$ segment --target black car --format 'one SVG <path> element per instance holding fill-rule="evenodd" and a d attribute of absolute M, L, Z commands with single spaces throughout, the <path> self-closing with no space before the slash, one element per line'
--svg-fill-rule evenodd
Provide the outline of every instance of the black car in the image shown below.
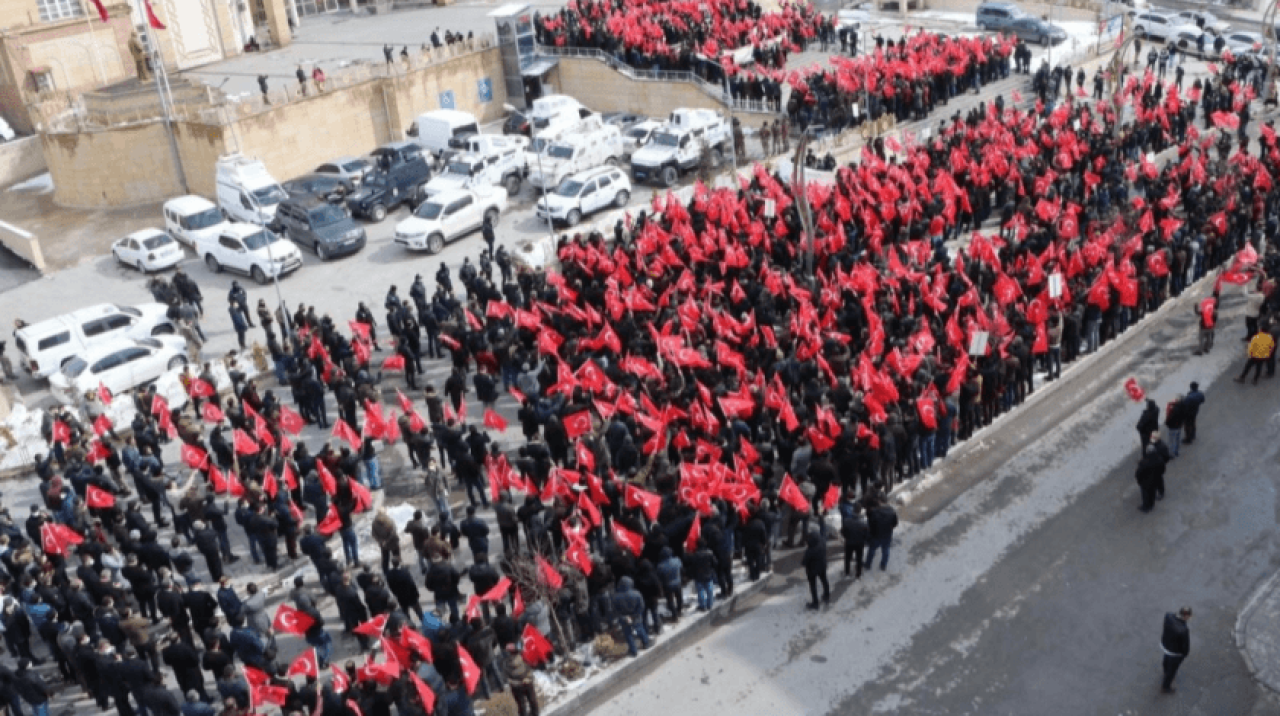
<path fill-rule="evenodd" d="M 353 182 L 334 175 L 326 174 L 307 174 L 282 184 L 283 188 L 292 196 L 318 198 L 330 203 L 341 204 L 347 196 L 354 191 Z"/>
<path fill-rule="evenodd" d="M 278 233 L 283 234 L 297 245 L 308 247 L 322 260 L 357 252 L 365 246 L 367 239 L 366 231 L 352 219 L 342 207 L 327 203 L 314 198 L 294 196 L 280 203 L 270 229 Z"/>
<path fill-rule="evenodd" d="M 376 222 L 382 221 L 389 211 L 405 203 L 414 204 L 425 196 L 425 186 L 431 177 L 431 169 L 424 157 L 420 154 L 391 165 L 386 169 L 381 161 L 378 168 L 366 175 L 359 189 L 347 198 L 347 207 L 354 216 L 368 218 Z"/>
<path fill-rule="evenodd" d="M 513 135 L 518 134 L 526 136 L 530 136 L 532 127 L 529 117 L 522 112 L 518 111 L 512 111 L 507 117 L 503 125 L 503 135 Z"/>

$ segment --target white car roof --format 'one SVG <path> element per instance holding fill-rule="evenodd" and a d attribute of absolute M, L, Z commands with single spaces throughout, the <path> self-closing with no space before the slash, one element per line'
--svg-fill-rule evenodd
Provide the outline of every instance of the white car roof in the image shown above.
<path fill-rule="evenodd" d="M 439 192 L 428 200 L 432 203 L 447 204 L 455 200 L 463 198 L 467 196 L 471 196 L 475 193 L 462 189 L 452 189 Z"/>
<path fill-rule="evenodd" d="M 164 204 L 164 208 L 171 210 L 180 215 L 187 215 L 199 213 L 217 207 L 212 202 L 202 197 L 193 195 L 188 195 L 169 200 Z"/>
<path fill-rule="evenodd" d="M 579 182 L 585 182 L 602 175 L 617 173 L 626 176 L 618 167 L 605 165 L 607 166 L 598 167 L 582 171 L 569 177 L 569 179 Z"/>
<path fill-rule="evenodd" d="M 136 240 L 140 242 L 158 235 L 163 235 L 167 236 L 167 232 L 163 230 L 155 228 L 146 228 L 129 234 L 123 238 Z"/>
<path fill-rule="evenodd" d="M 14 332 L 24 337 L 39 338 L 65 329 L 67 325 L 82 321 L 113 315 L 122 312 L 115 304 L 104 303 L 86 307 L 37 322 Z"/>
<path fill-rule="evenodd" d="M 223 228 L 223 232 L 241 238 L 248 236 L 264 229 L 260 225 L 243 222 L 230 222 Z"/>
<path fill-rule="evenodd" d="M 83 351 L 77 355 L 87 363 L 91 364 L 97 360 L 109 354 L 122 349 L 135 346 L 139 344 L 139 339 L 121 337 L 102 342 L 92 344 Z"/>

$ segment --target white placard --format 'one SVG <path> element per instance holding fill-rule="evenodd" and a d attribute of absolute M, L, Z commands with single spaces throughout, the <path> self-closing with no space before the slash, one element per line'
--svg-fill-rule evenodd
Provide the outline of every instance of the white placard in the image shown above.
<path fill-rule="evenodd" d="M 764 216 L 767 218 L 774 218 L 776 214 L 776 200 L 770 198 L 765 200 L 764 207 Z"/>
<path fill-rule="evenodd" d="M 986 354 L 987 350 L 989 336 L 988 332 L 982 331 L 974 332 L 969 348 L 969 355 L 974 356 L 982 356 Z"/>
<path fill-rule="evenodd" d="M 1061 273 L 1055 272 L 1048 277 L 1048 287 L 1050 298 L 1057 299 L 1062 296 L 1063 281 L 1063 277 Z"/>

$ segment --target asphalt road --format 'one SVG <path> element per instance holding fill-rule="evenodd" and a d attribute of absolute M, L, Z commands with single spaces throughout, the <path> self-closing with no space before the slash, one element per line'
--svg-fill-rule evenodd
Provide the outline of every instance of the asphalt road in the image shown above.
<path fill-rule="evenodd" d="M 1280 568 L 1274 524 L 1280 512 L 1273 467 L 1280 449 L 1265 438 L 1280 419 L 1275 407 L 1276 379 L 1245 387 L 1229 379 L 1243 362 L 1239 301 L 1226 314 L 1218 345 L 1210 356 L 1192 357 L 1195 328 L 1187 297 L 1110 351 L 1074 369 L 1058 384 L 945 462 L 940 486 L 922 491 L 903 513 L 888 571 L 865 573 L 860 582 L 838 578 L 838 543 L 832 542 L 833 605 L 818 615 L 803 610 L 808 591 L 799 566 L 785 561 L 762 597 L 694 646 L 611 695 L 610 714 L 788 713 L 1040 714 L 1276 714 L 1280 706 L 1251 682 L 1230 634 L 1238 611 L 1257 584 Z M 1207 391 L 1198 440 L 1168 467 L 1168 495 L 1149 516 L 1141 513 L 1136 482 L 1138 404 L 1128 401 L 1121 383 L 1133 375 L 1161 405 L 1196 379 Z M 1193 608 L 1191 655 L 1182 668 L 1176 696 L 1160 695 L 1160 632 L 1163 614 L 1185 604 Z"/>

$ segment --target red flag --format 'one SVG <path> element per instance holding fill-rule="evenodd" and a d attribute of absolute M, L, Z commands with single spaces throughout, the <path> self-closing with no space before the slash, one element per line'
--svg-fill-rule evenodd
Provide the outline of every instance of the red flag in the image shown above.
<path fill-rule="evenodd" d="M 71 545 L 77 545 L 84 542 L 84 538 L 69 527 L 59 523 L 47 522 L 41 527 L 42 545 L 44 551 L 48 554 L 63 555 L 67 554 L 67 547 Z"/>
<path fill-rule="evenodd" d="M 464 610 L 464 618 L 467 623 L 474 619 L 479 619 L 481 616 L 479 596 L 473 594 L 469 598 Z"/>
<path fill-rule="evenodd" d="M 639 557 L 643 550 L 644 540 L 640 535 L 625 528 L 616 520 L 612 522 L 615 540 L 620 546 L 625 548 L 631 552 L 634 556 Z"/>
<path fill-rule="evenodd" d="M 590 412 L 587 410 L 582 410 L 575 413 L 567 415 L 563 418 L 563 425 L 569 439 L 575 439 L 591 430 L 591 423 Z"/>
<path fill-rule="evenodd" d="M 1141 402 L 1145 396 L 1144 390 L 1140 387 L 1135 379 L 1131 377 L 1125 382 L 1124 387 L 1130 398 L 1136 402 Z"/>
<path fill-rule="evenodd" d="M 823 506 L 824 510 L 831 510 L 837 505 L 840 495 L 839 489 L 835 484 L 831 484 L 823 498 Z"/>
<path fill-rule="evenodd" d="M 183 462 L 189 467 L 196 469 L 203 469 L 208 463 L 208 455 L 204 450 L 196 446 L 184 443 L 181 448 L 180 454 Z"/>
<path fill-rule="evenodd" d="M 701 534 L 700 514 L 695 513 L 694 520 L 686 537 L 684 545 L 684 549 L 686 553 L 691 553 L 697 550 L 697 544 Z"/>
<path fill-rule="evenodd" d="M 90 464 L 96 464 L 98 461 L 109 457 L 110 453 L 107 447 L 103 444 L 101 440 L 94 440 L 91 444 L 90 451 L 87 453 L 86 458 Z"/>
<path fill-rule="evenodd" d="M 539 570 L 540 577 L 550 587 L 557 590 L 561 588 L 563 584 L 563 579 L 557 570 L 544 558 L 540 555 L 535 555 Z"/>
<path fill-rule="evenodd" d="M 389 616 L 388 614 L 382 614 L 360 624 L 352 630 L 355 633 L 376 638 L 381 637 Z"/>
<path fill-rule="evenodd" d="M 227 481 L 219 469 L 213 465 L 209 465 L 208 478 L 214 492 L 219 494 L 227 492 L 228 487 Z"/>
<path fill-rule="evenodd" d="M 585 540 L 572 543 L 565 552 L 565 559 L 574 565 L 587 576 L 590 576 L 593 570 L 593 564 L 585 544 Z"/>
<path fill-rule="evenodd" d="M 105 23 L 109 21 L 109 15 L 107 10 L 101 0 L 91 0 L 92 3 L 97 11 L 101 21 Z"/>
<path fill-rule="evenodd" d="M 482 674 L 469 653 L 464 646 L 458 644 L 458 654 L 468 694 L 474 693 L 476 687 Z"/>
<path fill-rule="evenodd" d="M 110 405 L 113 399 L 113 396 L 109 389 L 100 381 L 97 391 L 99 399 L 104 405 Z"/>
<path fill-rule="evenodd" d="M 244 455 L 256 454 L 259 450 L 258 444 L 246 433 L 240 429 L 235 429 L 233 441 L 235 450 L 237 454 Z"/>
<path fill-rule="evenodd" d="M 289 692 L 287 688 L 282 686 L 275 686 L 268 684 L 251 687 L 251 700 L 254 707 L 258 705 L 269 703 L 279 706 L 283 706 L 286 702 L 288 698 Z"/>
<path fill-rule="evenodd" d="M 506 420 L 499 415 L 494 410 L 486 408 L 484 412 L 483 417 L 483 423 L 485 427 L 500 431 L 505 431 L 508 424 Z"/>
<path fill-rule="evenodd" d="M 154 12 L 150 3 L 149 0 L 144 0 L 144 4 L 146 13 L 150 27 L 157 30 L 164 30 L 168 28 L 161 22 Z"/>
<path fill-rule="evenodd" d="M 531 624 L 527 624 L 521 636 L 522 649 L 521 654 L 528 664 L 535 667 L 545 662 L 550 656 L 553 650 L 550 642 L 538 629 Z"/>
<path fill-rule="evenodd" d="M 341 521 L 336 508 L 331 503 L 329 511 L 325 517 L 316 527 L 316 531 L 322 535 L 327 537 L 338 531 L 341 527 Z"/>
<path fill-rule="evenodd" d="M 203 420 L 207 423 L 212 424 L 216 424 L 225 419 L 224 413 L 217 405 L 212 402 L 205 402 L 201 408 L 201 415 Z"/>
<path fill-rule="evenodd" d="M 51 429 L 53 443 L 69 444 L 71 434 L 69 426 L 61 420 L 55 420 Z"/>
<path fill-rule="evenodd" d="M 307 677 L 318 678 L 318 660 L 314 648 L 305 650 L 292 662 L 287 672 L 287 676 L 301 675 Z"/>
<path fill-rule="evenodd" d="M 525 610 L 524 603 L 521 590 L 517 587 L 514 593 L 513 601 L 512 616 L 517 618 L 523 614 Z"/>
<path fill-rule="evenodd" d="M 429 640 L 414 629 L 407 628 L 401 630 L 401 645 L 414 652 L 423 660 L 429 663 L 433 663 L 433 654 L 431 644 Z"/>
<path fill-rule="evenodd" d="M 315 463 L 317 473 L 324 491 L 331 496 L 336 493 L 336 480 L 332 474 L 324 464 L 322 460 Z"/>
<path fill-rule="evenodd" d="M 429 714 L 434 712 L 435 696 L 434 692 L 414 673 L 410 671 L 410 679 L 414 686 L 422 705 L 423 712 Z M 404 631 L 411 631 L 409 628 Z"/>
<path fill-rule="evenodd" d="M 209 383 L 199 378 L 195 378 L 190 384 L 188 388 L 188 392 L 189 396 L 197 398 L 205 398 L 212 397 L 215 393 L 214 387 Z"/>
<path fill-rule="evenodd" d="M 479 596 L 479 600 L 483 602 L 491 602 L 501 600 L 506 594 L 512 586 L 511 580 L 507 577 L 502 577 L 489 591 Z"/>
<path fill-rule="evenodd" d="M 233 471 L 228 474 L 227 482 L 228 486 L 228 494 L 234 497 L 243 497 L 245 493 L 245 489 L 237 473 Z"/>
<path fill-rule="evenodd" d="M 354 480 L 350 480 L 349 485 L 356 502 L 356 507 L 355 512 L 359 513 L 367 511 L 372 508 L 372 499 L 371 494 L 368 488 L 362 484 Z"/>
<path fill-rule="evenodd" d="M 306 423 L 299 414 L 285 405 L 280 405 L 280 426 L 286 431 L 294 435 L 299 435 Z"/>
<path fill-rule="evenodd" d="M 624 505 L 628 508 L 640 507 L 650 521 L 656 521 L 661 507 L 661 497 L 631 484 L 627 484 L 624 493 Z"/>
<path fill-rule="evenodd" d="M 786 474 L 779 491 L 779 497 L 798 512 L 807 512 L 811 509 L 809 503 L 789 474 Z"/>
<path fill-rule="evenodd" d="M 408 663 L 410 655 L 409 649 L 399 642 L 384 634 L 380 639 L 385 654 L 388 662 L 393 660 L 402 665 Z"/>
<path fill-rule="evenodd" d="M 333 436 L 346 442 L 350 445 L 353 451 L 361 449 L 361 442 L 360 437 L 353 428 L 340 418 L 335 421 L 332 433 Z"/>
<path fill-rule="evenodd" d="M 88 485 L 86 489 L 86 503 L 90 508 L 101 509 L 111 508 L 115 503 L 115 499 L 112 494 L 93 485 Z"/>
<path fill-rule="evenodd" d="M 114 428 L 112 422 L 105 413 L 97 417 L 93 423 L 93 430 L 96 435 L 100 437 Z"/>
<path fill-rule="evenodd" d="M 398 353 L 389 356 L 384 360 L 381 367 L 386 371 L 401 371 L 405 370 L 405 358 Z"/>
<path fill-rule="evenodd" d="M 331 664 L 331 668 L 332 678 L 331 682 L 334 691 L 340 694 L 348 690 L 350 686 L 350 680 L 345 671 L 336 666 Z"/>
<path fill-rule="evenodd" d="M 161 395 L 157 394 L 153 396 L 151 408 L 151 414 L 157 416 L 163 413 L 167 414 L 169 410 L 167 402 Z"/>
<path fill-rule="evenodd" d="M 596 506 L 588 497 L 585 491 L 578 495 L 577 505 L 587 516 L 593 526 L 600 526 L 602 522 L 602 517 L 599 510 Z"/>
<path fill-rule="evenodd" d="M 527 396 L 521 391 L 514 386 L 508 389 L 509 394 L 518 402 L 523 403 L 527 401 Z"/>

